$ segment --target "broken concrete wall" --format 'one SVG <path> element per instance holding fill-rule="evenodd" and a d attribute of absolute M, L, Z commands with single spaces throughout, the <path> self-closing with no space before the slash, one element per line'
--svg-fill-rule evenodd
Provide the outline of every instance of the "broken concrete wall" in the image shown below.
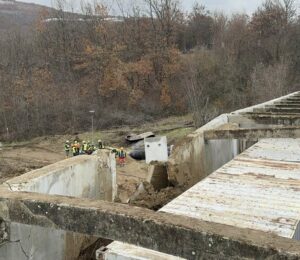
<path fill-rule="evenodd" d="M 98 199 L 109 201 L 113 201 L 117 193 L 115 157 L 109 151 L 101 150 L 96 155 L 90 156 L 81 156 L 62 161 L 52 165 L 28 173 L 19 177 L 10 180 L 5 183 L 8 189 L 15 191 L 23 191 L 40 193 L 52 195 L 61 195 L 81 198 Z M 0 247 L 0 260 L 5 259 L 9 260 L 44 259 L 53 259 L 58 260 L 75 259 L 80 252 L 80 250 L 84 244 L 92 244 L 96 238 L 80 234 L 57 230 L 52 228 L 43 228 L 36 226 L 30 226 L 12 222 L 9 226 L 10 233 L 9 242 L 7 242 Z"/>
<path fill-rule="evenodd" d="M 149 164 L 154 161 L 165 162 L 169 161 L 168 160 L 168 149 L 167 138 L 164 136 L 157 136 L 159 137 L 147 138 L 145 140 L 145 147 L 146 163 Z"/>
<path fill-rule="evenodd" d="M 77 258 L 84 246 L 89 245 L 95 241 L 96 239 L 90 236 L 53 229 L 21 224 L 12 222 L 10 225 L 10 235 L 9 240 L 2 244 L 0 250 L 0 260 L 17 260 L 39 259 L 72 260 Z"/>
<path fill-rule="evenodd" d="M 41 169 L 36 170 L 10 180 L 5 183 L 11 189 L 14 191 L 23 191 L 34 192 L 52 195 L 57 195 L 106 200 L 111 201 L 115 198 L 116 192 L 116 179 L 115 158 L 108 152 L 101 151 L 101 154 L 94 156 L 79 156 L 47 166 Z"/>
<path fill-rule="evenodd" d="M 64 246 L 65 234 L 66 232 L 53 229 L 49 229 L 40 227 L 12 223 L 10 226 L 10 236 L 9 241 L 1 245 L 0 252 L 0 260 L 13 259 L 23 260 L 28 259 L 62 259 L 61 256 L 65 255 L 64 250 Z M 49 258 L 49 253 L 51 250 L 51 258 Z"/>
<path fill-rule="evenodd" d="M 267 126 L 269 127 L 281 125 L 300 125 L 300 115 L 258 115 L 256 119 L 255 115 L 248 115 L 256 109 L 260 109 L 291 97 L 296 94 L 292 92 L 292 94 L 251 107 L 234 112 L 230 114 L 225 114 L 218 117 L 188 136 L 182 143 L 176 145 L 175 149 L 168 162 L 168 170 L 169 180 L 176 185 L 180 185 L 190 187 L 200 181 L 232 159 L 238 154 L 248 148 L 256 142 L 251 141 L 251 142 L 235 139 L 226 138 L 217 140 L 211 140 L 205 141 L 204 136 L 205 131 L 217 129 L 226 124 L 235 125 L 241 128 L 262 128 Z"/>
<path fill-rule="evenodd" d="M 222 140 L 216 140 L 208 141 L 205 145 L 205 151 L 206 159 L 205 163 L 206 169 L 205 167 L 206 176 L 218 169 L 225 164 L 230 161 L 236 156 L 239 154 L 239 144 L 238 140 L 235 140 L 226 139 Z"/>
<path fill-rule="evenodd" d="M 160 191 L 160 190 L 168 187 L 169 183 L 166 163 L 152 162 L 148 168 L 148 175 L 146 181 L 152 185 L 155 190 Z"/>
<path fill-rule="evenodd" d="M 117 182 L 116 167 L 116 163 L 115 154 L 111 153 L 110 151 L 104 150 L 98 150 L 96 155 L 95 155 L 98 163 L 97 168 L 100 173 L 99 178 L 99 186 L 100 196 L 99 196 L 101 200 L 110 201 L 114 201 L 117 196 Z"/>
<path fill-rule="evenodd" d="M 214 171 L 219 168 L 232 159 L 238 154 L 239 143 L 235 140 L 222 140 L 204 141 L 204 131 L 214 129 L 222 126 L 228 123 L 228 115 L 225 114 L 218 117 L 192 134 L 191 134 L 180 144 L 176 146 L 168 162 L 168 173 L 170 182 L 179 185 L 190 187 L 204 178 Z"/>

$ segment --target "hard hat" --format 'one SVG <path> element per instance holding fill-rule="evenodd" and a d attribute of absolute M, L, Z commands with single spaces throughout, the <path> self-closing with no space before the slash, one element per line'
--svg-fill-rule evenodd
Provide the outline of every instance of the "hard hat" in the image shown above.
<path fill-rule="evenodd" d="M 83 141 L 84 145 L 86 142 L 87 141 Z"/>
<path fill-rule="evenodd" d="M 66 143 L 69 143 L 69 140 L 67 140 Z"/>
<path fill-rule="evenodd" d="M 98 142 L 101 142 L 103 140 L 99 139 Z"/>
<path fill-rule="evenodd" d="M 75 141 L 75 145 L 76 144 L 79 142 Z"/>

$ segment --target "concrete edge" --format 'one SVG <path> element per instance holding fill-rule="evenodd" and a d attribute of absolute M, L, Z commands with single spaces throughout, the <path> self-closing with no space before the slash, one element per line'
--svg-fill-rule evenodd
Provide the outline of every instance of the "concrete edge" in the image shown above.
<path fill-rule="evenodd" d="M 275 259 L 300 259 L 300 242 L 280 237 L 264 232 L 238 228 L 220 224 L 206 222 L 195 219 L 164 213 L 154 212 L 146 209 L 133 207 L 127 205 L 84 199 L 19 192 L 8 192 L 6 187 L 0 186 L 0 217 L 5 221 L 54 228 L 84 234 L 97 236 L 140 246 L 150 249 L 190 259 L 198 259 L 208 254 L 218 255 L 221 251 L 228 257 L 264 258 L 271 257 Z"/>
<path fill-rule="evenodd" d="M 234 115 L 244 113 L 251 112 L 254 110 L 252 109 L 261 108 L 267 105 L 273 104 L 275 102 L 282 101 L 280 100 L 288 98 L 296 94 L 300 93 L 300 92 L 296 91 L 298 92 L 291 93 L 287 95 L 271 100 L 263 103 L 246 108 L 241 109 L 230 113 L 230 115 Z"/>

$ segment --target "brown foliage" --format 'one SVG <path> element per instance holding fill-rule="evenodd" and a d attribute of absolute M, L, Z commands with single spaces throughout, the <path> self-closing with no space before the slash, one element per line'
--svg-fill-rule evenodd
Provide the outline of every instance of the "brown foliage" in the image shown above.
<path fill-rule="evenodd" d="M 190 14 L 184 15 L 177 0 L 145 0 L 145 12 L 134 9 L 134 13 L 121 17 L 111 17 L 105 5 L 86 6 L 84 15 L 67 13 L 62 10 L 40 12 L 38 21 L 33 27 L 30 37 L 17 31 L 12 31 L 0 39 L 0 93 L 0 135 L 21 138 L 37 135 L 64 132 L 76 132 L 89 129 L 89 110 L 96 110 L 95 119 L 97 127 L 133 122 L 137 123 L 146 119 L 189 112 L 194 112 L 195 123 L 198 127 L 219 113 L 232 110 L 288 92 L 299 79 L 300 49 L 299 19 L 296 18 L 293 0 L 280 0 L 266 1 L 251 17 L 244 14 L 236 14 L 230 17 L 219 13 L 211 13 L 203 6 L 196 5 Z M 49 17 L 56 18 L 50 21 L 44 19 Z"/>

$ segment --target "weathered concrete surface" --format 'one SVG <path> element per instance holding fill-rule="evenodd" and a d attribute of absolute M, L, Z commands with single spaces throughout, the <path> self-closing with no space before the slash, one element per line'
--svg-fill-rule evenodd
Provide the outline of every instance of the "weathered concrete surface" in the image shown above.
<path fill-rule="evenodd" d="M 116 195 L 116 177 L 115 158 L 109 151 L 101 150 L 99 156 L 79 156 L 53 164 L 37 170 L 29 172 L 25 174 L 7 181 L 5 183 L 12 191 L 23 191 L 34 192 L 52 195 L 59 195 L 86 198 L 100 199 L 109 201 L 113 201 Z"/>
<path fill-rule="evenodd" d="M 234 140 L 216 140 L 205 142 L 204 135 L 205 131 L 218 128 L 228 123 L 228 115 L 222 115 L 209 123 L 192 134 L 187 136 L 185 140 L 174 148 L 173 153 L 170 157 L 168 163 L 168 171 L 169 181 L 177 185 L 190 187 L 201 180 L 220 167 L 235 157 L 238 151 L 238 143 Z"/>
<path fill-rule="evenodd" d="M 159 136 L 157 137 L 147 138 L 144 140 L 145 146 L 146 163 L 149 164 L 154 161 L 165 162 L 169 161 L 168 160 L 168 150 L 167 137 L 165 136 Z"/>
<path fill-rule="evenodd" d="M 102 149 L 98 150 L 96 155 L 98 162 L 98 172 L 100 172 L 99 181 L 100 196 L 102 200 L 109 201 L 113 201 L 116 199 L 117 195 L 117 181 L 116 162 L 115 155 L 110 152 L 111 151 L 105 150 L 100 150 Z"/>
<path fill-rule="evenodd" d="M 152 162 L 148 169 L 148 175 L 146 181 L 151 184 L 154 188 L 154 189 L 159 191 L 160 190 L 164 188 L 167 188 L 169 183 L 168 178 L 167 167 L 166 163 L 164 163 Z"/>
<path fill-rule="evenodd" d="M 99 256 L 97 260 L 149 260 L 183 260 L 183 258 L 173 256 L 165 254 L 152 250 L 147 249 L 118 242 L 113 242 L 105 248 L 105 252 L 101 251 L 98 252 Z"/>
<path fill-rule="evenodd" d="M 267 125 L 270 126 L 274 125 L 274 126 L 278 125 L 287 126 L 299 126 L 300 124 L 300 114 L 296 114 L 276 113 L 270 113 L 264 112 L 266 113 L 248 113 L 243 115 L 243 117 L 241 127 L 245 128 L 249 127 L 249 122 L 246 126 L 244 123 L 247 119 L 251 121 L 252 126 L 257 127 L 257 125 L 261 125 L 262 127 Z M 230 122 L 236 122 L 236 118 L 232 117 Z"/>
<path fill-rule="evenodd" d="M 261 141 L 206 178 L 162 208 L 160 211 L 199 219 L 216 223 L 231 225 L 237 227 L 263 231 L 292 239 L 297 231 L 298 224 L 300 220 L 300 178 L 300 139 L 292 139 L 265 139 Z"/>
<path fill-rule="evenodd" d="M 285 105 L 291 105 L 289 104 L 294 105 L 300 105 L 300 101 L 286 100 L 281 100 L 283 101 L 274 102 L 274 105 L 278 105 L 285 104 L 283 105 L 287 104 Z"/>
<path fill-rule="evenodd" d="M 77 258 L 80 254 L 80 250 L 95 242 L 96 238 L 85 235 L 48 228 L 39 227 L 39 226 L 26 225 L 17 223 L 10 223 L 10 235 L 6 240 L 1 243 L 0 260 L 9 260 L 7 259 L 16 260 L 39 259 L 72 260 Z"/>
<path fill-rule="evenodd" d="M 261 128 L 253 129 L 255 128 L 247 129 L 233 129 L 217 130 L 219 129 L 213 130 L 205 131 L 204 136 L 205 140 L 228 139 L 246 139 L 249 141 L 256 141 L 260 139 L 267 138 L 300 138 L 300 127 L 277 127 L 273 128 Z"/>
<path fill-rule="evenodd" d="M 50 230 L 46 228 L 39 227 L 26 225 L 21 225 L 13 222 L 10 226 L 10 235 L 9 240 L 1 244 L 0 257 L 1 260 L 14 259 L 20 260 L 25 259 L 47 259 L 49 256 L 48 251 L 51 250 L 51 259 L 62 259 L 65 254 L 64 248 L 65 244 L 65 231 L 56 230 L 54 229 Z M 32 244 L 35 244 L 35 247 L 32 247 Z"/>
<path fill-rule="evenodd" d="M 289 107 L 285 108 L 278 107 L 268 108 L 265 107 L 263 108 L 254 109 L 253 112 L 261 113 L 268 112 L 278 113 L 295 114 L 300 113 L 300 108 L 298 107 L 291 107 L 293 108 Z"/>
<path fill-rule="evenodd" d="M 280 103 L 275 103 L 272 105 L 267 105 L 264 107 L 269 108 L 277 108 L 275 107 L 284 108 L 291 108 L 295 107 L 298 108 L 300 107 L 300 103 L 292 102 L 291 103 L 285 102 L 278 102 Z"/>
<path fill-rule="evenodd" d="M 283 103 L 284 104 L 299 103 L 299 92 L 295 92 L 283 97 L 278 98 L 267 102 L 233 112 L 229 116 L 229 123 L 238 123 L 241 127 L 245 128 L 262 127 L 267 124 L 268 126 L 288 125 L 300 125 L 299 114 L 297 113 L 287 113 L 287 111 L 279 112 L 281 111 L 271 112 L 266 112 L 265 108 L 269 106 L 274 106 L 274 105 Z M 253 112 L 257 110 L 259 112 Z"/>
<path fill-rule="evenodd" d="M 268 112 L 260 113 L 249 112 L 249 113 L 238 115 L 233 115 L 229 116 L 229 122 L 232 123 L 237 123 L 239 124 L 241 128 L 264 128 L 269 127 L 290 126 L 299 126 L 300 124 L 300 115 L 298 114 L 275 113 Z"/>
<path fill-rule="evenodd" d="M 0 216 L 7 221 L 54 228 L 92 235 L 119 241 L 190 259 L 205 259 L 209 258 L 228 259 L 252 258 L 261 259 L 300 259 L 300 243 L 289 239 L 282 238 L 266 233 L 200 221 L 195 219 L 178 216 L 166 213 L 158 213 L 143 209 L 112 203 L 65 197 L 43 195 L 34 193 L 9 192 L 1 187 L 0 195 L 1 207 Z"/>
<path fill-rule="evenodd" d="M 271 113 L 265 112 L 265 106 L 269 106 L 279 102 L 299 102 L 299 91 L 288 95 L 262 104 L 236 111 L 230 114 L 225 114 L 216 118 L 190 135 L 182 142 L 176 145 L 168 162 L 168 173 L 170 182 L 180 186 L 190 187 L 200 181 L 232 159 L 239 153 L 243 151 L 241 148 L 247 148 L 249 145 L 240 146 L 239 138 L 229 139 L 226 135 L 226 131 L 224 131 L 224 138 L 218 138 L 206 141 L 204 134 L 206 131 L 215 130 L 227 124 L 236 124 L 241 128 L 266 128 L 266 124 L 268 128 L 284 126 L 300 126 L 300 113 L 296 114 L 288 114 L 284 112 Z M 258 138 L 253 134 L 248 141 L 253 141 L 263 137 L 263 133 L 257 130 Z M 276 138 L 275 130 L 272 134 L 267 131 L 266 134 Z M 252 111 L 262 109 L 263 113 L 255 113 Z M 232 132 L 230 137 L 235 137 Z M 294 135 L 298 138 L 298 133 Z"/>
<path fill-rule="evenodd" d="M 285 96 L 280 97 L 266 102 L 261 104 L 259 104 L 249 107 L 241 109 L 231 113 L 233 115 L 238 115 L 243 113 L 252 112 L 253 112 L 254 109 L 259 108 L 265 107 L 267 105 L 273 105 L 274 103 L 281 102 L 288 100 L 292 100 L 293 101 L 298 100 L 300 101 L 298 97 L 299 93 L 300 92 L 296 92 L 289 94 Z M 294 97 L 297 96 L 296 98 Z"/>
<path fill-rule="evenodd" d="M 24 191 L 48 194 L 51 195 L 59 195 L 98 199 L 113 201 L 117 193 L 115 158 L 109 151 L 101 150 L 94 156 L 80 156 L 54 164 L 7 181 L 4 185 L 9 189 L 15 191 Z M 29 226 L 19 223 L 11 222 L 8 228 L 11 230 L 10 241 L 19 241 L 17 242 L 10 242 L 0 247 L 0 259 L 12 260 L 16 259 L 21 260 L 26 260 L 28 255 L 32 259 L 51 259 L 60 260 L 75 259 L 79 254 L 81 248 L 85 245 L 89 245 L 94 242 L 96 238 L 64 231 L 58 231 L 50 227 L 42 228 L 35 226 Z"/>

